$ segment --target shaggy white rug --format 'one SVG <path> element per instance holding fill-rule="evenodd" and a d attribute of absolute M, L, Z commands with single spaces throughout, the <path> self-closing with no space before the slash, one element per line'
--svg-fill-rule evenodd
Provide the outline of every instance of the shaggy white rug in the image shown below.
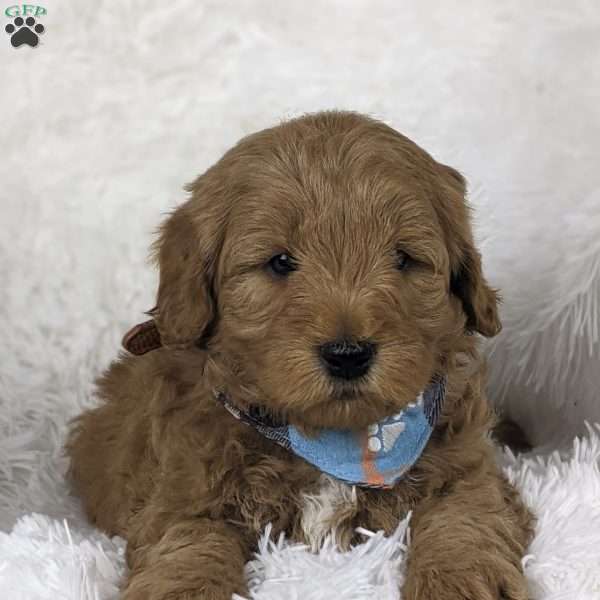
<path fill-rule="evenodd" d="M 0 599 L 113 599 L 123 568 L 122 541 L 110 541 L 89 527 L 64 485 L 61 447 L 66 421 L 91 403 L 90 382 L 116 353 L 122 333 L 151 307 L 157 278 L 144 262 L 151 235 L 163 212 L 182 199 L 181 186 L 203 170 L 240 136 L 300 112 L 337 107 L 363 111 L 385 119 L 468 176 L 489 280 L 503 289 L 505 331 L 491 347 L 491 395 L 522 421 L 546 454 L 539 459 L 500 458 L 541 520 L 526 568 L 535 600 L 600 598 L 600 485 L 597 429 L 586 430 L 583 421 L 600 422 L 600 172 L 598 165 L 600 74 L 600 7 L 595 0 L 529 2 L 483 0 L 460 2 L 392 0 L 315 0 L 311 2 L 175 0 L 47 1 L 41 45 L 14 49 L 0 30 L 0 114 L 0 333 L 0 538 Z M 318 559 L 297 548 L 262 546 L 261 558 L 249 568 L 257 598 L 394 598 L 405 544 L 402 529 L 390 540 L 378 536 L 346 556 L 324 551 Z M 547 454 L 560 444 L 563 457 Z M 585 437 L 570 450 L 575 433 Z"/>

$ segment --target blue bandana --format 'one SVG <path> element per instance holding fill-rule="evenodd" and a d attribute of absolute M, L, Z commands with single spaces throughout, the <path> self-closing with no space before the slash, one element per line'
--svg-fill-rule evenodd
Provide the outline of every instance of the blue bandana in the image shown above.
<path fill-rule="evenodd" d="M 235 418 L 253 427 L 264 436 L 299 456 L 323 472 L 347 483 L 364 487 L 388 488 L 393 486 L 419 458 L 429 439 L 441 411 L 445 395 L 445 379 L 436 377 L 415 400 L 398 413 L 371 425 L 366 430 L 335 429 L 323 428 L 315 438 L 305 437 L 294 425 L 281 425 L 270 422 L 268 418 L 255 411 L 244 412 L 230 403 L 223 392 L 215 392 L 216 398 Z"/>

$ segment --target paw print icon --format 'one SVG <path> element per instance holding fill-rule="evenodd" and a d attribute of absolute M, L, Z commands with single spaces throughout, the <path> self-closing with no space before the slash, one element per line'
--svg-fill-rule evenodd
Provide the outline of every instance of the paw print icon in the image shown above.
<path fill-rule="evenodd" d="M 12 46 L 16 48 L 22 45 L 28 45 L 31 47 L 36 47 L 39 42 L 39 34 L 43 34 L 45 30 L 44 26 L 41 24 L 36 22 L 33 17 L 29 17 L 25 20 L 21 17 L 16 17 L 13 22 L 6 25 L 5 30 L 7 34 L 11 35 L 10 40 Z"/>
<path fill-rule="evenodd" d="M 388 453 L 393 447 L 401 433 L 405 430 L 405 423 L 400 420 L 402 412 L 382 424 L 374 424 L 369 427 L 368 449 L 374 453 Z"/>
<path fill-rule="evenodd" d="M 367 445 L 370 452 L 381 455 L 384 455 L 393 449 L 399 437 L 406 430 L 406 424 L 405 420 L 408 415 L 418 411 L 422 410 L 424 400 L 422 392 L 414 402 L 408 403 L 406 410 L 402 410 L 398 413 L 388 418 L 381 422 L 373 424 L 368 427 L 368 436 Z"/>

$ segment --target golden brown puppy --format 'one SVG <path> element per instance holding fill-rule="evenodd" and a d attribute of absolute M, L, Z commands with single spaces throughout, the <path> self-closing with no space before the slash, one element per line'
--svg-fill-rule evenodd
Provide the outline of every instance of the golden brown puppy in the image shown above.
<path fill-rule="evenodd" d="M 494 420 L 483 393 L 483 369 L 477 357 L 475 332 L 491 337 L 499 331 L 496 293 L 486 284 L 471 233 L 463 177 L 384 124 L 354 113 L 328 112 L 306 116 L 244 138 L 217 163 L 188 187 L 192 196 L 165 221 L 154 250 L 161 278 L 149 334 L 163 346 L 142 356 L 121 355 L 97 383 L 101 406 L 79 417 L 68 441 L 72 479 L 90 518 L 105 531 L 127 538 L 130 572 L 122 596 L 128 600 L 220 600 L 245 591 L 243 569 L 265 524 L 316 547 L 332 528 L 341 547 L 357 541 L 355 526 L 391 532 L 410 509 L 412 536 L 403 599 L 409 600 L 528 598 L 520 561 L 532 534 L 532 518 L 496 465 L 488 434 Z M 446 395 L 442 411 L 423 453 L 411 469 L 391 488 L 354 487 L 333 478 L 235 418 L 214 396 L 217 389 L 237 408 L 290 424 L 312 439 L 324 428 L 358 431 L 407 407 L 435 376 L 446 378 Z M 332 345 L 343 350 L 339 357 L 323 354 Z M 347 348 L 361 350 L 347 357 Z"/>

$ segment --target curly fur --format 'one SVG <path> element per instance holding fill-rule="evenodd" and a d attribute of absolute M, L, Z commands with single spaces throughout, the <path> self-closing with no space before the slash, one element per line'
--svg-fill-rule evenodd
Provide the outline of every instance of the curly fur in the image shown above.
<path fill-rule="evenodd" d="M 101 405 L 76 419 L 67 447 L 71 460 L 71 478 L 91 519 L 106 531 L 126 537 L 130 573 L 122 596 L 127 600 L 156 599 L 226 598 L 245 591 L 243 569 L 266 523 L 298 540 L 309 541 L 306 506 L 322 493 L 320 472 L 237 421 L 214 401 L 213 389 L 224 390 L 239 407 L 258 405 L 310 433 L 321 426 L 360 428 L 404 407 L 437 372 L 447 375 L 448 391 L 443 413 L 422 458 L 393 490 L 361 489 L 341 493 L 351 500 L 329 505 L 331 523 L 342 548 L 357 540 L 356 526 L 392 532 L 411 509 L 412 538 L 404 598 L 527 598 L 520 560 L 532 534 L 532 518 L 495 464 L 489 433 L 494 421 L 482 391 L 484 368 L 477 356 L 475 331 L 490 337 L 499 331 L 496 293 L 486 283 L 472 238 L 463 178 L 386 125 L 354 113 L 329 112 L 306 116 L 246 137 L 189 187 L 191 197 L 164 222 L 154 249 L 160 277 L 154 318 L 164 347 L 143 356 L 121 355 L 97 382 Z M 338 337 L 374 339 L 379 347 L 373 368 L 362 381 L 340 383 L 325 375 L 314 348 Z M 293 255 L 299 267 L 288 278 L 277 277 L 266 265 L 280 251 Z M 400 272 L 395 263 L 398 247 L 412 257 L 408 267 Z"/>

